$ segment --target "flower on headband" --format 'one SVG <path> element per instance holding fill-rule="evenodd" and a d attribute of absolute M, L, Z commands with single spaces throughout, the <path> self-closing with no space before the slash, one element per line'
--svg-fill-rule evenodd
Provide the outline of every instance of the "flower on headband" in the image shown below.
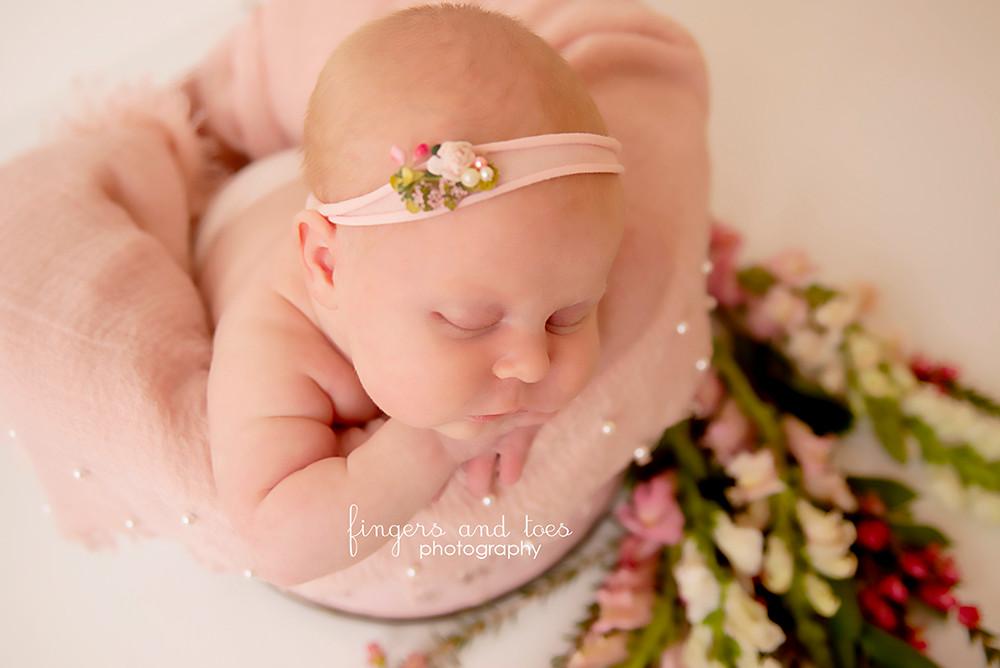
<path fill-rule="evenodd" d="M 453 210 L 462 199 L 470 193 L 492 189 L 498 180 L 498 170 L 482 156 L 477 156 L 472 148 L 472 144 L 466 141 L 447 141 L 429 148 L 423 143 L 418 145 L 412 153 L 415 164 L 430 152 L 425 169 L 416 169 L 406 164 L 403 151 L 394 145 L 389 154 L 401 165 L 400 169 L 390 177 L 389 183 L 397 192 L 410 212 L 430 211 L 443 205 Z"/>

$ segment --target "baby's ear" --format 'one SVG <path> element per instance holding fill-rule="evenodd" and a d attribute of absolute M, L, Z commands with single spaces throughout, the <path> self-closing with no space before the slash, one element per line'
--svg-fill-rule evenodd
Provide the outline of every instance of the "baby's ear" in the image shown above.
<path fill-rule="evenodd" d="M 313 210 L 301 210 L 295 217 L 296 234 L 298 238 L 299 256 L 306 273 L 305 279 L 310 293 L 317 302 L 330 308 L 335 308 L 332 302 L 334 258 L 332 249 L 336 228 L 325 217 Z"/>

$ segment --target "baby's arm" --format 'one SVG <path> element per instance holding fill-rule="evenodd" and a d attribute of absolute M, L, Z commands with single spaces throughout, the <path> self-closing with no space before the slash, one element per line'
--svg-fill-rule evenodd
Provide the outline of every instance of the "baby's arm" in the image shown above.
<path fill-rule="evenodd" d="M 208 390 L 210 449 L 220 502 L 237 530 L 246 538 L 257 558 L 254 568 L 264 580 L 286 587 L 311 580 L 361 561 L 387 540 L 382 535 L 357 536 L 356 553 L 351 556 L 349 534 L 349 506 L 358 504 L 354 534 L 362 521 L 385 525 L 404 524 L 419 510 L 428 505 L 459 464 L 431 431 L 413 428 L 393 419 L 386 420 L 370 437 L 347 454 L 333 429 L 338 384 L 345 386 L 342 366 L 347 364 L 316 329 L 297 320 L 287 303 L 280 307 L 275 301 L 263 309 L 260 296 L 230 305 L 217 326 Z"/>

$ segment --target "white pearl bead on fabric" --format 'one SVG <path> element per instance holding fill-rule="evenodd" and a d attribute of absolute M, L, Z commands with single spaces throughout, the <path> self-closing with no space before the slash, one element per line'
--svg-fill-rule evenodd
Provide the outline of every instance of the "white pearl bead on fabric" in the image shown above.
<path fill-rule="evenodd" d="M 709 361 L 705 358 L 701 358 L 696 361 L 695 366 L 698 371 L 705 371 L 709 365 Z"/>
<path fill-rule="evenodd" d="M 710 259 L 706 259 L 702 264 L 702 272 L 705 274 L 710 274 L 714 267 L 713 263 Z"/>
<path fill-rule="evenodd" d="M 492 505 L 495 499 L 493 495 L 488 495 L 484 497 L 481 499 L 483 505 L 488 507 Z"/>
<path fill-rule="evenodd" d="M 646 447 L 637 447 L 633 453 L 633 460 L 641 466 L 644 466 L 651 461 L 651 455 L 649 451 Z"/>
<path fill-rule="evenodd" d="M 135 525 L 135 521 L 132 519 L 129 519 L 125 520 L 124 524 L 127 529 L 133 529 Z"/>
<path fill-rule="evenodd" d="M 406 568 L 405 573 L 406 576 L 411 579 L 416 577 L 418 573 L 419 568 L 419 564 L 412 564 Z"/>
<path fill-rule="evenodd" d="M 73 477 L 79 480 L 88 475 L 89 471 L 85 468 L 74 468 L 72 472 Z"/>
<path fill-rule="evenodd" d="M 12 428 L 8 430 L 8 434 L 9 438 L 13 440 L 14 439 L 16 438 L 16 431 Z"/>
<path fill-rule="evenodd" d="M 181 523 L 185 525 L 189 525 L 193 523 L 198 518 L 192 513 L 182 515 L 181 519 Z"/>
<path fill-rule="evenodd" d="M 677 325 L 676 330 L 678 334 L 683 334 L 688 330 L 688 325 L 686 321 L 682 321 Z"/>
<path fill-rule="evenodd" d="M 242 573 L 245 578 L 250 579 L 254 577 L 254 572 L 250 569 L 244 569 Z"/>
<path fill-rule="evenodd" d="M 601 429 L 602 433 L 606 435 L 610 435 L 614 433 L 616 429 L 616 425 L 614 421 L 610 420 L 605 420 L 602 422 Z"/>

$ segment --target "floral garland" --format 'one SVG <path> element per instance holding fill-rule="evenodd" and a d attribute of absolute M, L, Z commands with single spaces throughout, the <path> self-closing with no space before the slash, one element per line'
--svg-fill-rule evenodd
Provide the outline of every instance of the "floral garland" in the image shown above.
<path fill-rule="evenodd" d="M 719 307 L 713 312 L 714 360 L 697 392 L 694 416 L 665 430 L 654 449 L 625 472 L 625 501 L 614 513 L 624 530 L 615 558 L 573 640 L 571 652 L 551 660 L 554 668 L 664 668 L 816 666 L 822 668 L 867 666 L 932 667 L 917 619 L 922 610 L 956 620 L 981 647 L 988 664 L 1000 665 L 997 636 L 981 627 L 978 607 L 959 602 L 952 590 L 961 581 L 945 533 L 914 521 L 909 507 L 916 494 L 902 483 L 884 478 L 845 476 L 831 461 L 837 440 L 851 431 L 857 418 L 867 418 L 883 448 L 900 464 L 918 455 L 935 480 L 934 487 L 945 501 L 996 521 L 1000 513 L 1000 406 L 984 395 L 961 384 L 955 367 L 933 365 L 919 355 L 905 360 L 899 344 L 868 331 L 860 322 L 873 305 L 874 290 L 864 285 L 838 292 L 812 280 L 813 267 L 800 251 L 786 251 L 761 264 L 737 269 L 740 235 L 716 223 L 712 236 L 709 290 Z M 461 647 L 472 633 L 454 635 L 443 645 L 407 656 L 403 668 L 442 666 L 449 647 Z M 370 666 L 388 666 L 383 648 L 373 643 L 368 648 Z"/>

